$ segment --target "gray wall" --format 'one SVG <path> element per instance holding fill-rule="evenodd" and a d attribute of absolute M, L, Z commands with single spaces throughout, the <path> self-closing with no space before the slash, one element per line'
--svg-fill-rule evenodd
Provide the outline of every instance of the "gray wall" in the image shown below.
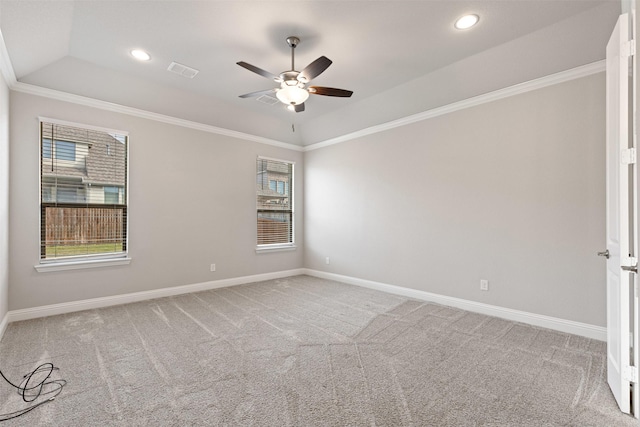
<path fill-rule="evenodd" d="M 605 326 L 605 263 L 594 254 L 604 248 L 605 182 L 604 172 L 605 100 L 604 73 L 546 88 L 306 153 L 302 153 L 20 93 L 12 93 L 11 107 L 10 234 L 10 310 L 305 267 L 596 325 Z M 38 274 L 33 267 L 38 261 L 38 115 L 131 132 L 130 211 L 130 252 L 133 260 L 130 266 Z M 296 181 L 298 251 L 256 255 L 255 250 L 254 169 L 257 154 L 296 161 Z M 479 279 L 490 280 L 490 292 L 479 291 Z M 208 272 L 211 262 L 217 263 L 218 272 Z M 323 263 L 328 255 L 332 264 Z"/>
<path fill-rule="evenodd" d="M 10 233 L 9 309 L 13 310 L 86 299 L 300 268 L 303 261 L 302 197 L 303 179 L 303 157 L 301 152 L 231 138 L 117 113 L 109 112 L 17 92 L 12 92 L 10 117 L 10 214 L 12 219 Z M 38 116 L 127 131 L 130 135 L 130 162 L 129 249 L 132 260 L 131 265 L 96 269 L 41 273 L 36 272 L 34 266 L 39 261 Z M 258 155 L 296 161 L 296 231 L 298 251 L 256 254 L 255 161 Z M 209 272 L 210 263 L 217 263 L 217 272 Z M 2 225 L 6 227 L 6 220 L 2 217 Z"/>
<path fill-rule="evenodd" d="M 305 153 L 305 267 L 600 326 L 606 326 L 605 262 L 594 254 L 605 246 L 605 89 L 604 72 L 362 138 Z M 479 279 L 490 280 L 490 292 L 479 291 Z M 332 263 L 325 265 L 327 255 Z"/>
<path fill-rule="evenodd" d="M 0 76 L 0 323 L 4 318 L 8 311 L 9 266 L 9 176 L 9 90 L 2 76 Z"/>

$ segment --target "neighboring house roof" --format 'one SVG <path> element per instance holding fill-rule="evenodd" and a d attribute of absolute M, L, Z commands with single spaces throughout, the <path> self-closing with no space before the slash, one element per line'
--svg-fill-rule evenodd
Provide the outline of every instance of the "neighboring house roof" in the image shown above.
<path fill-rule="evenodd" d="M 126 164 L 124 160 L 126 155 L 126 145 L 107 132 L 96 131 L 49 123 L 43 123 L 42 130 L 43 138 L 81 143 L 88 145 L 87 157 L 75 167 L 53 161 L 53 172 L 50 168 L 51 162 L 43 164 L 43 176 L 51 176 L 80 177 L 86 183 L 109 186 L 124 186 L 126 178 Z"/>
<path fill-rule="evenodd" d="M 90 147 L 86 162 L 87 174 L 87 182 L 95 184 L 124 186 L 126 177 L 126 166 L 124 160 L 126 154 L 124 144 L 107 134 L 106 133 L 104 138 L 95 141 Z"/>

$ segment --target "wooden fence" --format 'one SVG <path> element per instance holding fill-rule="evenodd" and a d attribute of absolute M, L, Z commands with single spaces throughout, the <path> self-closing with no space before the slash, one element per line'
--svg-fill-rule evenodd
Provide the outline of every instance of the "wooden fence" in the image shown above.
<path fill-rule="evenodd" d="M 53 245 L 82 245 L 120 243 L 124 241 L 126 229 L 126 207 L 121 206 L 77 207 L 43 206 L 44 223 L 43 242 L 46 246 Z"/>
<path fill-rule="evenodd" d="M 289 243 L 291 240 L 291 223 L 288 221 L 279 221 L 271 219 L 263 218 L 258 217 L 258 221 L 257 236 L 258 234 L 257 244 L 261 245 L 266 244 Z"/>

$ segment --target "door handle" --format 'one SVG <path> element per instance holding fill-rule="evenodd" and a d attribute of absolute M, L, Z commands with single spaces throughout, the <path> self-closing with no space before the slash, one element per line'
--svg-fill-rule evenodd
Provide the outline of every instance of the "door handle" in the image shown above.
<path fill-rule="evenodd" d="M 602 252 L 597 252 L 598 257 L 599 256 L 602 256 L 608 259 L 610 258 L 610 254 L 608 249 Z"/>
<path fill-rule="evenodd" d="M 637 265 L 633 266 L 621 266 L 622 270 L 631 272 L 636 273 L 638 272 L 637 267 Z"/>

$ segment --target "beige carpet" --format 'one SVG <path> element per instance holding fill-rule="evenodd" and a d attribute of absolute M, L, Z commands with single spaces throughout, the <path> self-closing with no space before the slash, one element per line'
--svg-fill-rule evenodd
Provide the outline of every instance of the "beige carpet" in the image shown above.
<path fill-rule="evenodd" d="M 307 276 L 289 278 L 10 324 L 0 345 L 0 369 L 15 381 L 42 361 L 50 361 L 61 369 L 55 376 L 69 381 L 58 398 L 17 419 L 2 424 L 8 426 L 458 426 L 640 426 L 633 418 L 619 413 L 606 384 L 605 343 Z M 0 412 L 5 413 L 24 407 L 18 395 L 0 383 Z"/>

